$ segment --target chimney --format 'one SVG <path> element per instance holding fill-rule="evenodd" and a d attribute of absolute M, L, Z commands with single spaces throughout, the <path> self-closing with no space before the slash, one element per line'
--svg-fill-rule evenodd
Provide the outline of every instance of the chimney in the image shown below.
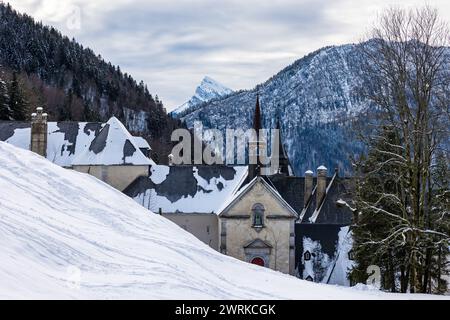
<path fill-rule="evenodd" d="M 47 152 L 47 113 L 43 113 L 43 107 L 37 107 L 36 112 L 31 115 L 31 141 L 30 150 L 46 158 Z"/>
<path fill-rule="evenodd" d="M 316 204 L 317 208 L 320 206 L 323 200 L 326 193 L 327 181 L 327 168 L 323 165 L 317 168 L 317 178 L 316 199 Z"/>
<path fill-rule="evenodd" d="M 305 172 L 305 180 L 304 199 L 304 207 L 306 207 L 308 202 L 309 201 L 312 194 L 313 186 L 313 172 L 310 170 L 309 170 Z"/>

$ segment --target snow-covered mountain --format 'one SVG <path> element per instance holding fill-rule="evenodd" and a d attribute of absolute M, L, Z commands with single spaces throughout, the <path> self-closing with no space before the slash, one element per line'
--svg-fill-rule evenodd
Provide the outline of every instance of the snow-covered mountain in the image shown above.
<path fill-rule="evenodd" d="M 359 89 L 364 83 L 360 66 L 360 55 L 355 44 L 339 46 L 325 47 L 298 60 L 253 90 L 238 91 L 221 99 L 216 99 L 206 103 L 196 110 L 183 116 L 188 126 L 192 126 L 194 121 L 199 120 L 203 122 L 204 127 L 224 129 L 229 128 L 249 128 L 252 124 L 256 93 L 260 95 L 263 124 L 264 128 L 274 128 L 278 117 L 280 118 L 283 142 L 296 174 L 301 175 L 308 169 L 314 169 L 323 164 L 330 169 L 338 166 L 342 169 L 350 170 L 349 155 L 361 150 L 348 130 L 351 120 L 369 105 L 359 94 Z"/>
<path fill-rule="evenodd" d="M 171 113 L 172 116 L 176 117 L 191 108 L 193 108 L 205 102 L 222 97 L 232 93 L 234 91 L 230 89 L 211 78 L 207 76 L 205 76 L 198 87 L 197 87 L 194 95 L 191 99 L 180 106 L 174 109 Z"/>
<path fill-rule="evenodd" d="M 21 298 L 47 299 L 52 298 L 94 299 L 98 298 L 185 299 L 341 299 L 388 299 L 435 298 L 435 296 L 387 294 L 375 290 L 363 291 L 355 289 L 317 284 L 305 281 L 220 254 L 168 220 L 149 211 L 117 190 L 89 175 L 62 168 L 31 152 L 0 142 L 0 256 L 0 299 Z"/>

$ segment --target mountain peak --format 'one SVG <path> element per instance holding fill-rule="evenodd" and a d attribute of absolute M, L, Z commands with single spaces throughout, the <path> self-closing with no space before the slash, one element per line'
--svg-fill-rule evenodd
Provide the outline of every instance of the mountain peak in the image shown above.
<path fill-rule="evenodd" d="M 207 102 L 213 99 L 222 97 L 229 94 L 234 91 L 225 86 L 212 78 L 208 76 L 205 76 L 197 87 L 194 94 L 189 101 L 174 109 L 171 114 L 175 116 L 190 108 L 200 104 L 204 102 Z"/>

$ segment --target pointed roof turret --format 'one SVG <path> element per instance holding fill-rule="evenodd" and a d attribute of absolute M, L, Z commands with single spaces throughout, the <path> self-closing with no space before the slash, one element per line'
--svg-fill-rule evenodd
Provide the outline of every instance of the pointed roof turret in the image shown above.
<path fill-rule="evenodd" d="M 261 112 L 259 100 L 259 93 L 257 93 L 256 102 L 254 113 L 253 124 L 253 129 L 256 130 L 258 137 L 259 135 L 259 131 L 262 127 L 261 122 Z"/>
<path fill-rule="evenodd" d="M 249 164 L 249 175 L 248 175 L 250 180 L 259 175 L 260 175 L 261 171 L 261 164 L 260 164 L 258 155 L 260 154 L 260 150 L 259 131 L 262 127 L 261 120 L 261 112 L 259 98 L 259 92 L 257 92 L 255 110 L 254 108 L 253 123 L 253 129 L 255 130 L 256 134 L 256 141 L 251 141 L 250 144 L 252 144 L 257 148 L 254 151 L 257 158 L 256 164 Z"/>
<path fill-rule="evenodd" d="M 280 122 L 280 118 L 281 117 L 277 116 L 276 127 L 277 130 L 279 130 L 278 141 L 279 147 L 278 158 L 279 164 L 279 168 L 278 173 L 282 174 L 289 175 L 289 169 L 290 163 L 289 165 L 289 160 L 285 151 L 284 146 L 282 142 L 282 135 Z"/>

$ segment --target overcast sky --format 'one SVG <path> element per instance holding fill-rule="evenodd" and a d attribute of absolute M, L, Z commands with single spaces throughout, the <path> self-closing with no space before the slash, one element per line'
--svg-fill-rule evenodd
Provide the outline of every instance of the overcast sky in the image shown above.
<path fill-rule="evenodd" d="M 16 9 L 57 28 L 64 34 L 77 40 L 130 74 L 138 81 L 143 80 L 149 87 L 151 93 L 159 95 L 168 111 L 188 100 L 203 77 L 207 75 L 233 89 L 249 89 L 262 82 L 286 66 L 310 52 L 325 46 L 358 41 L 375 21 L 377 13 L 389 5 L 411 7 L 427 3 L 439 9 L 442 18 L 450 22 L 450 0 L 425 1 L 411 0 L 394 1 L 390 0 L 232 0 L 224 1 L 210 0 L 10 0 L 11 5 Z"/>

